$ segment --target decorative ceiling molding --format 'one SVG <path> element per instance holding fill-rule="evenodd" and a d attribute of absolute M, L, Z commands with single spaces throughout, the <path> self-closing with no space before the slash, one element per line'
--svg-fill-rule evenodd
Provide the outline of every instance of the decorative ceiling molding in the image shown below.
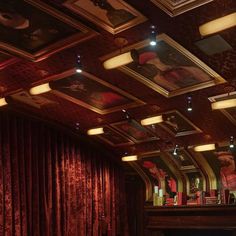
<path fill-rule="evenodd" d="M 193 9 L 210 2 L 214 0 L 151 0 L 152 4 L 153 3 L 172 17 L 179 15 L 185 12 Z"/>

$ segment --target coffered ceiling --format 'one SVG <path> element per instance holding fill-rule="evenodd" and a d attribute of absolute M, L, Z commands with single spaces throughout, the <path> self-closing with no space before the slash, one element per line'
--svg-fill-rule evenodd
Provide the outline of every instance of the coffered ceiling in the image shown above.
<path fill-rule="evenodd" d="M 7 98 L 8 106 L 0 108 L 2 113 L 7 109 L 18 110 L 64 126 L 76 133 L 81 133 L 85 134 L 88 129 L 101 126 L 105 128 L 105 134 L 91 138 L 95 141 L 116 152 L 119 156 L 125 153 L 140 153 L 171 149 L 177 144 L 182 147 L 205 143 L 226 141 L 232 135 L 236 136 L 236 110 L 219 111 L 211 111 L 211 102 L 208 98 L 235 91 L 236 83 L 236 32 L 235 27 L 223 31 L 217 34 L 215 38 L 201 38 L 198 28 L 201 24 L 236 11 L 236 0 L 192 1 L 171 1 L 164 7 L 159 6 L 165 1 L 142 1 L 130 0 L 126 1 L 112 0 L 108 1 L 109 6 L 99 5 L 98 1 L 91 1 L 87 0 L 75 1 L 52 0 L 43 2 L 26 0 L 24 1 L 10 1 L 6 4 L 1 4 L 2 11 L 13 10 L 9 12 L 15 21 L 3 21 L 0 27 L 1 31 L 0 78 L 0 95 Z M 143 67 L 151 53 L 139 58 L 138 63 L 134 61 L 124 67 L 105 71 L 102 60 L 109 55 L 116 55 L 124 52 L 129 49 L 136 49 L 139 54 L 152 51 L 157 54 L 163 54 L 165 63 L 170 62 L 175 65 L 174 78 L 181 81 L 161 83 L 161 77 L 150 75 L 150 68 Z M 29 95 L 28 91 L 32 86 L 41 84 L 49 81 L 53 91 L 44 94 L 33 96 Z M 151 24 L 156 25 L 159 39 L 156 49 L 146 48 L 144 41 L 149 38 Z M 145 127 L 140 125 L 140 120 L 147 117 L 161 114 L 165 116 L 165 121 L 157 125 Z M 81 57 L 84 73 L 80 75 L 75 73 L 76 62 L 78 53 Z M 128 44 L 121 48 L 115 43 L 117 38 L 125 38 Z M 193 111 L 187 112 L 187 98 L 191 94 Z M 174 16 L 174 8 L 179 6 L 185 9 Z M 189 70 L 190 66 L 193 79 L 189 81 Z M 202 40 L 210 39 L 210 43 Z M 113 8 L 120 10 L 115 13 Z M 173 75 L 166 78 L 173 79 Z M 191 3 L 188 10 L 188 2 Z"/>

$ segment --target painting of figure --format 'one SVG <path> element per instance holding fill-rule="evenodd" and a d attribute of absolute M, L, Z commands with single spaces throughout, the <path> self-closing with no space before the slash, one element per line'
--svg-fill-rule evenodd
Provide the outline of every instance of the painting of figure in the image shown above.
<path fill-rule="evenodd" d="M 184 174 L 187 178 L 187 193 L 191 195 L 191 194 L 195 194 L 198 191 L 203 191 L 204 189 L 204 179 L 202 175 L 199 171 L 195 170 L 188 170 L 190 171 L 185 171 Z"/>
<path fill-rule="evenodd" d="M 143 104 L 144 104 L 141 100 L 110 84 L 98 78 L 91 74 L 84 72 L 81 74 L 75 72 L 75 69 L 64 72 L 63 75 L 55 75 L 48 78 L 50 80 L 57 79 L 49 84 L 53 90 L 53 93 L 66 99 L 77 104 L 96 112 L 100 114 L 106 114 L 111 112 L 118 111 Z"/>
<path fill-rule="evenodd" d="M 157 124 L 169 132 L 173 135 L 177 137 L 180 136 L 182 136 L 203 132 L 189 120 L 185 117 L 179 112 L 177 110 L 173 110 L 162 114 L 162 115 L 164 118 L 164 122 Z"/>
<path fill-rule="evenodd" d="M 111 126 L 121 132 L 132 140 L 136 143 L 144 142 L 147 141 L 160 139 L 158 137 L 148 129 L 144 127 L 139 123 L 135 120 L 125 120 L 127 121 L 116 122 L 118 123 L 111 124 Z"/>
<path fill-rule="evenodd" d="M 225 80 L 218 74 L 212 70 L 205 64 L 184 48 L 165 34 L 157 35 L 157 46 L 153 47 L 149 45 L 149 39 L 138 43 L 124 50 L 124 51 L 129 50 L 132 59 L 131 62 L 118 68 L 119 69 L 158 92 L 166 97 L 170 97 L 186 93 L 225 82 Z M 109 58 L 109 54 L 100 59 Z"/>
<path fill-rule="evenodd" d="M 17 54 L 31 60 L 39 60 L 62 49 L 73 45 L 94 35 L 94 33 L 78 22 L 73 20 L 54 9 L 51 8 L 47 5 L 40 1 L 34 1 L 30 0 L 18 1 L 8 0 L 10 1 L 2 1 L 0 8 L 0 47 L 13 53 L 13 54 Z"/>
<path fill-rule="evenodd" d="M 93 0 L 69 0 L 64 2 L 64 6 L 81 15 L 85 17 L 89 20 L 105 29 L 106 30 L 114 34 L 134 26 L 146 20 L 144 16 L 122 0 L 105 0 L 101 1 Z"/>

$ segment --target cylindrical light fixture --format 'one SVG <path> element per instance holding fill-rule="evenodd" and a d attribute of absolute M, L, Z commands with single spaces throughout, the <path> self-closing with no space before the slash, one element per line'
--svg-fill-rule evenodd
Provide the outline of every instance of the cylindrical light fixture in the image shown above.
<path fill-rule="evenodd" d="M 163 118 L 162 115 L 158 115 L 160 116 L 155 116 L 147 118 L 141 120 L 141 124 L 144 126 L 150 125 L 163 122 Z"/>
<path fill-rule="evenodd" d="M 0 107 L 4 106 L 8 104 L 5 98 L 0 98 Z"/>
<path fill-rule="evenodd" d="M 42 84 L 37 86 L 32 87 L 29 91 L 30 94 L 32 95 L 36 95 L 48 92 L 51 90 L 49 83 L 44 83 L 46 84 Z"/>
<path fill-rule="evenodd" d="M 216 149 L 216 145 L 214 144 L 205 144 L 207 145 L 202 145 L 196 146 L 194 147 L 194 151 L 199 152 L 208 151 L 215 150 Z"/>
<path fill-rule="evenodd" d="M 125 53 L 124 53 L 117 56 L 111 58 L 103 62 L 103 65 L 105 69 L 113 69 L 118 67 L 123 66 L 132 62 L 133 60 L 132 56 L 131 58 L 131 53 L 130 51 Z"/>
<path fill-rule="evenodd" d="M 104 132 L 104 131 L 103 127 L 101 127 L 97 128 L 89 129 L 87 132 L 88 135 L 97 135 L 105 133 Z"/>
<path fill-rule="evenodd" d="M 218 101 L 211 103 L 212 110 L 221 109 L 229 108 L 234 107 L 236 107 L 236 99 L 234 98 L 232 99 L 228 99 L 220 101 Z"/>
<path fill-rule="evenodd" d="M 130 155 L 128 156 L 124 156 L 120 159 L 122 159 L 122 161 L 127 162 L 132 161 L 136 161 L 138 159 L 137 156 L 138 155 Z"/>

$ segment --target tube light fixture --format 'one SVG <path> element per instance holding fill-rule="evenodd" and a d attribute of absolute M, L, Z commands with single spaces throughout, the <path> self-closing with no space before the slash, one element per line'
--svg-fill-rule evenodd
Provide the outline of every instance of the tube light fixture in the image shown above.
<path fill-rule="evenodd" d="M 150 125 L 163 122 L 163 118 L 161 114 L 160 116 L 155 116 L 147 118 L 141 120 L 141 124 L 144 126 Z"/>
<path fill-rule="evenodd" d="M 89 135 L 96 135 L 103 134 L 104 133 L 104 129 L 101 127 L 98 128 L 90 129 L 87 131 L 88 136 Z"/>
<path fill-rule="evenodd" d="M 0 98 L 0 107 L 3 106 L 7 105 L 8 104 L 5 98 Z"/>
<path fill-rule="evenodd" d="M 228 15 L 227 15 L 211 21 L 204 24 L 199 27 L 199 31 L 202 36 L 205 36 L 222 31 L 229 28 L 236 26 L 236 12 L 233 13 Z"/>
<path fill-rule="evenodd" d="M 207 145 L 202 145 L 196 146 L 194 147 L 194 151 L 199 152 L 208 151 L 215 150 L 216 149 L 216 145 L 214 144 L 205 144 Z"/>
<path fill-rule="evenodd" d="M 138 155 L 130 155 L 128 156 L 124 156 L 122 157 L 122 161 L 127 161 L 125 162 L 132 161 L 136 161 L 138 159 L 137 156 Z"/>
<path fill-rule="evenodd" d="M 223 109 L 227 108 L 236 107 L 236 98 L 232 98 L 234 99 L 228 99 L 220 101 L 213 102 L 211 105 L 213 111 L 214 110 L 219 109 Z"/>
<path fill-rule="evenodd" d="M 33 87 L 29 90 L 29 93 L 32 95 L 36 95 L 40 94 L 45 93 L 51 90 L 49 83 L 44 83 L 46 84 L 43 84 Z"/>
<path fill-rule="evenodd" d="M 103 62 L 103 65 L 105 69 L 113 69 L 130 63 L 134 60 L 133 59 L 131 55 L 131 54 L 130 50 L 129 52 L 124 53 L 117 56 L 111 58 Z"/>

